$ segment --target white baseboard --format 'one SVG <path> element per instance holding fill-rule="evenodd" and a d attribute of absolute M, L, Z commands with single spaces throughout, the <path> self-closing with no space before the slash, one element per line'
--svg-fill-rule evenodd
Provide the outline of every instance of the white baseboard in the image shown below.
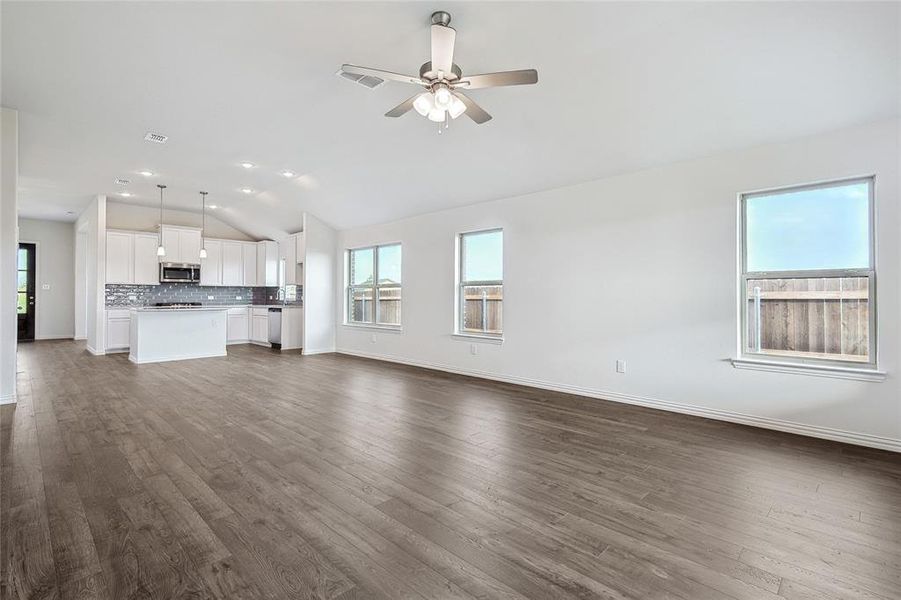
<path fill-rule="evenodd" d="M 76 336 L 72 338 L 72 339 L 76 341 L 83 341 L 87 339 L 86 336 Z"/>
<path fill-rule="evenodd" d="M 227 353 L 214 353 L 214 354 L 191 356 L 181 356 L 150 360 L 136 360 L 133 355 L 129 354 L 128 360 L 136 364 L 150 364 L 162 362 L 169 362 L 207 358 L 226 357 Z"/>
<path fill-rule="evenodd" d="M 98 351 L 89 345 L 86 345 L 86 348 L 90 354 L 97 356 L 100 356 L 105 354 L 105 352 Z"/>
<path fill-rule="evenodd" d="M 48 336 L 43 335 L 37 336 L 35 338 L 36 341 L 41 340 L 74 340 L 73 336 L 69 335 L 52 335 Z"/>
<path fill-rule="evenodd" d="M 337 351 L 333 348 L 328 349 L 303 349 L 303 355 L 314 355 L 321 354 L 334 353 Z"/>
<path fill-rule="evenodd" d="M 0 405 L 13 404 L 17 402 L 16 396 L 15 392 L 10 394 L 0 396 Z"/>
<path fill-rule="evenodd" d="M 569 385 L 522 377 L 498 375 L 490 372 L 457 368 L 452 366 L 420 361 L 413 361 L 403 358 L 337 349 L 336 353 L 430 369 L 468 376 L 612 401 L 757 427 L 873 448 L 901 452 L 901 439 L 888 438 L 874 435 L 800 423 L 767 417 L 763 417 L 646 397 Z"/>

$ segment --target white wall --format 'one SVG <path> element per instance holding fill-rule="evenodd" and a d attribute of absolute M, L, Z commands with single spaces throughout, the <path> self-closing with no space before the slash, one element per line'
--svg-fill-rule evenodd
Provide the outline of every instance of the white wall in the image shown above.
<path fill-rule="evenodd" d="M 155 232 L 160 221 L 160 209 L 112 201 L 107 201 L 107 228 Z M 206 217 L 205 237 L 241 240 L 253 240 L 248 235 L 226 224 L 214 216 L 208 211 Z M 163 219 L 164 224 L 194 227 L 201 227 L 201 214 L 185 211 L 164 209 Z"/>
<path fill-rule="evenodd" d="M 17 277 L 16 273 L 17 239 L 18 129 L 17 111 L 3 107 L 0 111 L 0 404 L 15 401 L 16 383 L 16 344 L 17 332 L 16 295 Z"/>
<path fill-rule="evenodd" d="M 305 255 L 303 270 L 304 335 L 303 348 L 304 355 L 325 352 L 333 352 L 335 348 L 335 334 L 336 320 L 334 299 L 335 295 L 335 284 L 337 237 L 335 230 L 307 212 L 304 216 Z"/>
<path fill-rule="evenodd" d="M 86 337 L 88 350 L 95 354 L 105 354 L 105 311 L 106 217 L 106 195 L 98 195 L 79 216 L 75 224 L 75 230 L 85 234 L 85 270 L 84 274 L 86 305 Z"/>
<path fill-rule="evenodd" d="M 19 241 L 24 242 L 33 242 L 37 243 L 36 282 L 36 339 L 74 338 L 74 283 L 75 265 L 73 249 L 74 245 L 74 228 L 72 223 L 53 221 L 25 219 L 19 219 Z"/>
<path fill-rule="evenodd" d="M 343 281 L 343 248 L 394 241 L 403 242 L 403 333 L 374 333 L 340 324 L 337 334 L 337 351 L 376 357 L 728 419 L 901 450 L 901 402 L 899 398 L 899 247 L 898 122 L 893 120 L 779 144 L 768 145 L 568 187 L 415 217 L 397 222 L 340 232 L 336 281 Z M 738 370 L 730 366 L 737 349 L 737 194 L 743 191 L 865 174 L 877 175 L 879 366 L 889 374 L 884 382 L 849 381 L 805 375 Z M 470 354 L 470 342 L 453 338 L 455 234 L 462 231 L 503 226 L 505 247 L 505 340 L 502 345 L 478 344 L 478 355 Z M 627 360 L 627 374 L 615 373 L 616 359 Z M 336 294 L 337 315 L 343 315 L 343 290 Z"/>
<path fill-rule="evenodd" d="M 86 293 L 86 253 L 87 235 L 85 231 L 80 231 L 73 225 L 75 233 L 74 260 L 74 297 L 73 301 L 74 315 L 74 338 L 78 340 L 86 339 L 87 302 Z"/>

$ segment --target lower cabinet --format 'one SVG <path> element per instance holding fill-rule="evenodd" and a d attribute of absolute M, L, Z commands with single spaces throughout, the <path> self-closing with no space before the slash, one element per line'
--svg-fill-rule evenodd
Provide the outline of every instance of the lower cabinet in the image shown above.
<path fill-rule="evenodd" d="M 251 342 L 268 344 L 269 324 L 268 308 L 259 309 L 251 308 Z"/>
<path fill-rule="evenodd" d="M 106 351 L 111 352 L 125 351 L 129 349 L 130 341 L 130 310 L 126 309 L 112 309 L 106 311 L 107 322 L 106 325 Z"/>
<path fill-rule="evenodd" d="M 242 343 L 246 342 L 250 339 L 249 320 L 250 309 L 245 307 L 233 308 L 228 310 L 227 319 L 227 343 Z"/>

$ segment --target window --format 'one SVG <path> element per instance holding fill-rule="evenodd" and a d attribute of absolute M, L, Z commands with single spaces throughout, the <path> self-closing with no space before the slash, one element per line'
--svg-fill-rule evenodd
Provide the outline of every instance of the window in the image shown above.
<path fill-rule="evenodd" d="M 875 277 L 873 231 L 873 178 L 865 178 L 759 193 L 746 194 L 741 197 L 742 225 L 741 237 L 742 249 L 741 302 L 743 355 L 760 359 L 867 367 L 875 367 Z"/>
<path fill-rule="evenodd" d="M 459 274 L 458 297 L 458 333 L 501 337 L 503 330 L 503 233 L 501 229 L 460 234 L 459 239 Z"/>
<path fill-rule="evenodd" d="M 369 324 L 399 327 L 401 323 L 402 296 L 401 291 L 401 244 L 393 244 L 348 250 L 347 322 L 351 324 Z"/>

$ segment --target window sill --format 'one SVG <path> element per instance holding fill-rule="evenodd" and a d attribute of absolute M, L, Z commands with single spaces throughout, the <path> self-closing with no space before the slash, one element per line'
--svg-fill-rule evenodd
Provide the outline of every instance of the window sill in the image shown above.
<path fill-rule="evenodd" d="M 863 381 L 880 382 L 886 380 L 886 372 L 873 369 L 857 367 L 817 365 L 802 363 L 775 361 L 743 358 L 736 358 L 731 360 L 733 367 L 740 369 L 744 369 L 796 374 Z"/>
<path fill-rule="evenodd" d="M 504 338 L 501 336 L 496 336 L 472 334 L 460 333 L 453 333 L 452 337 L 459 340 L 481 343 L 487 343 L 500 345 L 504 343 Z"/>
<path fill-rule="evenodd" d="M 402 326 L 385 325 L 357 323 L 343 323 L 342 326 L 351 329 L 368 330 L 392 333 L 403 333 Z"/>

